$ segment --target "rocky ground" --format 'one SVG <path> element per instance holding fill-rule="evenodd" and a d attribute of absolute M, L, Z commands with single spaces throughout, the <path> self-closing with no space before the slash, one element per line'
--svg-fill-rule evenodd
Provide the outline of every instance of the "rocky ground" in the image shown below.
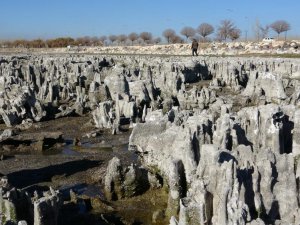
<path fill-rule="evenodd" d="M 0 210 L 3 223 L 14 224 L 69 224 L 166 224 L 175 225 L 204 224 L 299 224 L 299 179 L 300 129 L 299 125 L 300 87 L 300 59 L 245 57 L 211 57 L 124 55 L 70 54 L 35 54 L 8 54 L 0 57 L 0 115 L 1 187 Z"/>
<path fill-rule="evenodd" d="M 268 42 L 243 41 L 229 42 L 218 42 L 200 43 L 198 54 L 204 55 L 221 56 L 249 56 L 253 55 L 262 56 L 271 56 L 294 57 L 299 57 L 300 40 L 279 41 L 275 40 Z M 69 54 L 67 53 L 76 54 L 80 53 L 83 54 L 101 54 L 126 55 L 130 54 L 135 55 L 158 55 L 162 56 L 167 55 L 177 55 L 186 56 L 191 55 L 191 44 L 173 44 L 169 45 L 163 44 L 158 45 L 136 46 L 113 46 L 91 47 L 79 47 L 48 49 L 20 49 L 16 48 L 14 49 L 0 48 L 0 52 L 7 54 L 29 53 L 30 54 L 34 53 L 41 54 Z"/>
<path fill-rule="evenodd" d="M 106 221 L 110 221 L 109 224 L 137 224 L 141 222 L 151 224 L 153 211 L 164 209 L 166 203 L 160 200 L 166 196 L 166 191 L 152 191 L 140 196 L 133 198 L 121 200 L 117 202 L 107 202 L 104 195 L 103 188 L 103 181 L 109 160 L 116 156 L 121 159 L 124 164 L 129 165 L 132 163 L 137 163 L 137 156 L 128 151 L 128 144 L 129 136 L 131 131 L 124 125 L 124 131 L 113 137 L 108 130 L 97 130 L 97 137 L 85 137 L 86 133 L 95 130 L 91 122 L 91 116 L 83 117 L 67 117 L 49 121 L 39 122 L 29 129 L 20 133 L 28 135 L 34 135 L 45 132 L 59 131 L 63 133 L 63 141 L 60 145 L 48 149 L 42 152 L 38 152 L 34 150 L 28 151 L 27 147 L 20 148 L 20 152 L 14 151 L 15 147 L 10 147 L 10 150 L 2 151 L 3 159 L 0 163 L 0 170 L 2 174 L 6 176 L 12 186 L 27 192 L 32 193 L 37 190 L 42 191 L 48 190 L 50 186 L 64 194 L 65 201 L 61 211 L 62 216 L 58 218 L 58 224 L 108 224 Z M 70 190 L 74 191 L 76 194 L 74 198 L 69 200 L 67 195 Z M 157 225 L 164 221 L 164 219 L 158 219 Z M 132 217 L 133 212 L 136 216 Z"/>

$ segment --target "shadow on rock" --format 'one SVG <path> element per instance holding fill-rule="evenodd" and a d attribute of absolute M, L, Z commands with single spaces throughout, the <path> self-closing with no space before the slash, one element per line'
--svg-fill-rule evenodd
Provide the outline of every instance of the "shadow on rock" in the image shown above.
<path fill-rule="evenodd" d="M 84 159 L 83 160 L 79 160 L 56 165 L 53 165 L 38 169 L 23 170 L 11 173 L 7 175 L 7 176 L 10 181 L 11 185 L 12 185 L 18 188 L 22 188 L 43 182 L 46 182 L 51 181 L 51 178 L 56 175 L 63 175 L 63 173 L 66 177 L 74 174 L 78 172 L 87 170 L 91 168 L 97 167 L 101 165 L 101 161 L 95 161 Z"/>

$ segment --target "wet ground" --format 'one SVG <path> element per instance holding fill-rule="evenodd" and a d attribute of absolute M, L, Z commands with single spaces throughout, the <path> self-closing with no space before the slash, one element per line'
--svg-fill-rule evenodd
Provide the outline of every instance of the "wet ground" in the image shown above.
<path fill-rule="evenodd" d="M 136 159 L 132 153 L 127 151 L 128 139 L 130 134 L 129 130 L 114 136 L 107 131 L 98 131 L 98 137 L 88 138 L 83 136 L 95 129 L 91 122 L 91 118 L 87 117 L 66 117 L 51 121 L 47 121 L 34 124 L 31 128 L 20 133 L 35 134 L 41 132 L 59 131 L 63 133 L 63 138 L 64 142 L 59 148 L 51 148 L 41 152 L 34 152 L 10 155 L 5 152 L 5 160 L 0 162 L 0 173 L 10 176 L 17 188 L 23 188 L 33 184 L 44 184 L 56 186 L 61 185 L 54 179 L 59 176 L 65 176 L 65 179 L 56 179 L 69 184 L 71 177 L 76 183 L 76 176 L 80 175 L 78 179 L 82 179 L 80 173 L 85 172 L 85 182 L 90 182 L 95 181 L 96 171 L 100 177 L 96 178 L 101 180 L 103 174 L 99 173 L 99 168 L 106 167 L 108 161 L 114 156 L 120 157 L 123 161 L 128 163 Z M 32 175 L 37 178 L 33 181 L 22 182 L 24 180 L 33 180 Z"/>
<path fill-rule="evenodd" d="M 36 123 L 29 129 L 21 132 L 34 135 L 41 132 L 56 132 L 58 131 L 63 133 L 63 143 L 58 147 L 48 149 L 42 152 L 26 152 L 9 154 L 5 152 L 4 160 L 0 161 L 0 173 L 7 176 L 11 185 L 29 192 L 36 190 L 46 190 L 51 186 L 61 191 L 65 196 L 65 203 L 63 209 L 63 217 L 60 218 L 60 224 L 91 224 L 152 224 L 152 215 L 155 210 L 163 210 L 165 206 L 166 193 L 162 190 L 153 190 L 141 196 L 114 202 L 107 202 L 103 194 L 102 180 L 104 179 L 106 168 L 109 161 L 112 157 L 116 156 L 121 159 L 124 164 L 138 163 L 137 156 L 133 153 L 128 151 L 128 142 L 131 131 L 127 126 L 122 126 L 120 134 L 112 135 L 109 130 L 98 130 L 94 128 L 91 116 L 85 117 L 68 117 L 60 118 L 55 120 Z M 70 191 L 71 189 L 76 193 L 79 200 L 70 200 Z M 1 133 L 6 127 L 1 123 L 0 128 Z M 158 220 L 157 224 L 164 224 L 163 219 Z M 94 133 L 93 137 L 87 137 L 86 134 Z"/>

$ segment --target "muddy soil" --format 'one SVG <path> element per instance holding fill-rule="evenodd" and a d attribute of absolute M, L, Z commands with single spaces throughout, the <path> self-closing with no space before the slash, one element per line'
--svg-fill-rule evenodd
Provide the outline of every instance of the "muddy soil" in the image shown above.
<path fill-rule="evenodd" d="M 14 153 L 0 152 L 5 155 L 4 160 L 0 161 L 0 173 L 7 176 L 11 185 L 29 192 L 36 190 L 47 190 L 50 186 L 60 190 L 65 194 L 65 202 L 62 212 L 64 216 L 59 219 L 61 224 L 91 224 L 151 224 L 152 215 L 155 210 L 164 210 L 166 200 L 162 201 L 165 191 L 161 190 L 153 190 L 141 196 L 130 199 L 121 200 L 116 202 L 106 202 L 103 192 L 102 181 L 104 178 L 107 165 L 109 160 L 116 156 L 120 158 L 125 165 L 133 163 L 138 163 L 137 156 L 128 151 L 128 142 L 131 131 L 127 125 L 121 126 L 121 133 L 112 136 L 110 130 L 96 130 L 92 123 L 92 119 L 89 115 L 83 117 L 65 117 L 54 120 L 35 123 L 30 129 L 20 132 L 33 135 L 40 132 L 53 132 L 59 131 L 63 133 L 63 137 L 64 143 L 59 147 L 48 149 L 42 152 L 29 151 L 31 152 Z M 77 194 L 80 201 L 71 201 L 69 193 L 71 189 Z M 96 136 L 89 138 L 85 135 L 92 132 L 96 133 Z M 0 126 L 0 133 L 6 128 L 2 123 Z M 158 224 L 162 224 L 163 219 L 158 219 Z M 84 202 L 84 208 L 80 202 Z"/>

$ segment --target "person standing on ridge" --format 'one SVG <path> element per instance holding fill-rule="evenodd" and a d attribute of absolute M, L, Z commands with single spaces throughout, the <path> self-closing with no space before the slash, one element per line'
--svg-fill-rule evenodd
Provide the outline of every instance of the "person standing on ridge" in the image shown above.
<path fill-rule="evenodd" d="M 194 57 L 195 53 L 197 57 L 198 55 L 198 53 L 197 52 L 199 44 L 198 43 L 196 39 L 193 39 L 191 48 L 192 50 L 192 54 Z"/>

